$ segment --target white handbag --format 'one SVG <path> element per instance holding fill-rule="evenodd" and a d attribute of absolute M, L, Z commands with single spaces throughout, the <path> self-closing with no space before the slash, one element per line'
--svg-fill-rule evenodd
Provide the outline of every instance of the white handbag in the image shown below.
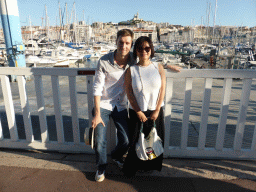
<path fill-rule="evenodd" d="M 143 132 L 143 122 L 140 130 L 138 142 L 136 144 L 136 148 L 135 146 L 136 153 L 139 159 L 146 161 L 147 160 L 152 160 L 163 154 L 164 151 L 162 142 L 161 138 L 157 135 L 157 131 L 155 127 L 155 121 L 154 123 L 154 127 L 152 127 L 152 128 L 148 136 L 148 137 L 145 138 L 145 136 Z"/>

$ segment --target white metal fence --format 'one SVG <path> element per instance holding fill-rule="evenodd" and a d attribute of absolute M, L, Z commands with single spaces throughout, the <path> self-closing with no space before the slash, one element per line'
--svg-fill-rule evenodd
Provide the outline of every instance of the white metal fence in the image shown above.
<path fill-rule="evenodd" d="M 255 71 L 235 70 L 184 70 L 180 73 L 166 72 L 167 84 L 165 104 L 165 157 L 220 158 L 247 159 L 256 159 L 256 142 L 255 121 L 254 121 L 256 106 L 254 102 L 254 98 L 250 97 L 250 93 L 254 91 L 253 80 L 256 76 Z M 4 137 L 3 128 L 4 120 L 0 115 L 0 147 L 7 148 L 35 149 L 44 150 L 51 150 L 75 152 L 85 152 L 92 153 L 93 151 L 83 143 L 81 128 L 79 125 L 78 108 L 79 104 L 77 98 L 77 80 L 82 75 L 86 75 L 86 80 L 84 83 L 84 89 L 87 89 L 88 115 L 88 122 L 90 123 L 92 117 L 91 112 L 93 105 L 92 85 L 94 73 L 94 69 L 74 69 L 52 68 L 1 68 L 0 72 L 1 82 L 1 87 L 3 98 L 0 98 L 1 109 L 0 114 L 6 114 L 6 120 L 8 124 L 10 138 Z M 69 88 L 71 117 L 72 121 L 72 141 L 66 141 L 64 127 L 59 79 L 62 75 L 69 78 L 67 83 Z M 52 128 L 48 126 L 43 83 L 43 76 L 51 76 L 51 81 L 56 129 L 57 141 L 53 141 L 49 139 L 49 132 Z M 40 139 L 34 139 L 33 129 L 31 117 L 30 102 L 27 95 L 25 76 L 31 76 L 34 81 L 36 95 L 37 111 L 40 129 Z M 19 138 L 12 91 L 8 75 L 16 75 L 23 118 L 25 134 L 25 139 Z M 240 99 L 233 99 L 232 108 L 236 109 L 237 113 L 231 112 L 238 115 L 231 122 L 234 126 L 229 127 L 227 123 L 230 119 L 230 105 L 232 93 Z M 109 150 L 115 145 L 115 130 L 111 128 L 108 132 Z M 250 100 L 252 103 L 250 110 L 250 129 L 246 127 L 248 106 Z M 203 83 L 202 91 L 198 91 L 199 83 Z M 239 80 L 234 90 L 234 78 Z M 215 81 L 224 82 L 220 85 L 216 86 Z M 216 97 L 220 98 L 218 102 L 213 102 Z M 197 95 L 196 99 L 193 95 Z"/>
<path fill-rule="evenodd" d="M 10 135 L 7 139 L 3 137 L 3 130 L 0 122 L 0 137 L 1 135 L 0 147 L 33 149 L 65 151 L 74 152 L 92 152 L 89 146 L 86 146 L 80 139 L 80 135 L 78 117 L 78 105 L 77 100 L 76 79 L 80 72 L 76 69 L 43 68 L 1 68 L 0 72 L 3 97 Z M 61 100 L 61 96 L 59 86 L 59 76 L 64 76 L 68 77 L 70 101 L 72 124 L 73 142 L 66 142 L 64 138 L 64 133 Z M 47 122 L 45 99 L 42 77 L 44 76 L 50 76 L 51 80 L 55 119 L 56 123 L 57 141 L 49 141 L 49 131 L 53 127 L 48 127 Z M 30 76 L 34 81 L 37 105 L 40 126 L 41 140 L 34 140 L 32 128 L 31 115 L 28 97 L 27 98 L 25 76 Z M 22 109 L 26 140 L 23 140 L 18 137 L 17 123 L 15 117 L 14 103 L 12 98 L 11 85 L 7 75 L 16 75 L 20 98 L 20 104 Z M 84 86 L 85 90 L 88 83 L 88 111 L 92 111 L 92 89 L 91 85 L 93 80 L 94 71 L 90 70 L 83 70 L 84 75 L 87 75 L 87 81 Z M 91 119 L 91 113 L 89 113 L 89 119 Z"/>
<path fill-rule="evenodd" d="M 252 81 L 256 76 L 255 71 L 235 70 L 185 70 L 180 73 L 167 73 L 166 107 L 165 108 L 165 155 L 171 157 L 187 157 L 210 158 L 222 158 L 245 159 L 256 158 L 256 150 L 255 152 L 256 143 L 255 120 L 249 123 L 252 125 L 250 131 L 247 130 L 247 148 L 241 148 L 244 146 L 244 136 L 248 106 L 250 97 Z M 172 119 L 172 106 L 173 93 L 175 93 L 175 89 L 173 89 L 173 81 L 178 78 L 185 78 L 183 107 L 182 122 L 180 128 L 180 143 L 176 146 L 170 146 L 171 132 L 172 128 L 169 123 Z M 188 146 L 190 114 L 194 111 L 190 110 L 191 105 L 192 83 L 197 78 L 203 78 L 204 84 L 202 95 L 202 103 L 199 107 L 201 111 L 198 125 L 196 146 Z M 223 79 L 223 85 L 219 88 L 220 102 L 219 110 L 215 121 L 216 126 L 215 132 L 209 132 L 209 108 L 211 100 L 214 79 Z M 231 130 L 234 133 L 227 134 L 227 123 L 229 111 L 232 90 L 234 95 L 241 98 L 235 100 L 237 105 L 232 107 L 237 109 L 237 117 L 233 119 L 233 124 L 235 121 L 235 124 Z M 237 86 L 236 89 L 232 89 L 232 83 L 233 79 L 241 79 L 239 83 L 241 90 L 239 95 Z M 214 145 L 207 147 L 207 140 L 213 140 Z M 255 106 L 252 106 L 253 110 L 250 116 L 255 118 Z M 229 144 L 228 148 L 224 146 L 224 140 Z"/>

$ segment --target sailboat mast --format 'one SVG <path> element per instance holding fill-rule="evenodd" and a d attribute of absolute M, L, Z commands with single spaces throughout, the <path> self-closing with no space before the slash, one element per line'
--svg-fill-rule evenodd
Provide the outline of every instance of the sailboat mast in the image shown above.
<path fill-rule="evenodd" d="M 208 17 L 207 22 L 207 38 L 206 42 L 208 42 L 209 36 L 209 25 L 210 17 L 211 3 L 209 3 Z"/>
<path fill-rule="evenodd" d="M 60 23 L 59 30 L 59 40 L 62 40 L 62 16 L 61 12 L 60 1 L 59 4 L 59 19 Z"/>
<path fill-rule="evenodd" d="M 215 34 L 215 24 L 216 20 L 217 6 L 217 0 L 216 0 L 215 5 L 215 12 L 214 17 L 213 30 L 213 38 Z"/>
<path fill-rule="evenodd" d="M 60 28 L 61 26 L 61 11 L 60 2 L 58 2 L 59 6 L 59 16 Z"/>
<path fill-rule="evenodd" d="M 206 28 L 205 33 L 205 45 L 207 43 L 208 31 L 207 23 L 208 17 L 207 19 L 208 11 L 208 7 L 209 9 L 208 4 L 210 3 L 207 2 L 206 14 L 205 19 L 205 24 Z"/>
<path fill-rule="evenodd" d="M 46 36 L 48 36 L 48 18 L 47 11 L 47 7 L 45 4 L 45 22 L 46 32 Z"/>
<path fill-rule="evenodd" d="M 75 0 L 73 4 L 74 10 L 74 25 L 75 23 L 74 27 L 73 31 L 74 29 L 74 36 L 76 44 L 77 46 L 77 30 L 76 32 L 77 28 L 77 25 L 76 27 L 77 23 L 76 12 L 75 4 Z"/>
<path fill-rule="evenodd" d="M 64 37 L 64 41 L 68 40 L 69 42 L 69 17 L 67 9 L 67 3 L 65 3 L 66 15 L 66 28 L 65 26 L 67 33 L 67 34 L 65 38 Z"/>
<path fill-rule="evenodd" d="M 33 41 L 32 28 L 31 19 L 29 15 L 30 26 L 31 38 L 32 49 L 33 55 L 34 57 L 34 50 Z"/>
<path fill-rule="evenodd" d="M 84 9 L 83 11 L 83 20 L 85 24 L 85 18 Z"/>
<path fill-rule="evenodd" d="M 66 15 L 66 25 L 68 25 L 68 14 L 67 7 L 67 3 L 65 3 Z"/>

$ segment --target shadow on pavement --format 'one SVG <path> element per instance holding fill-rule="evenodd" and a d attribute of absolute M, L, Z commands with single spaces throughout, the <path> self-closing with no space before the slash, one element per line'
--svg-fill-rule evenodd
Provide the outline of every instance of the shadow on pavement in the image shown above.
<path fill-rule="evenodd" d="M 88 172 L 57 170 L 36 169 L 17 167 L 0 166 L 0 192 L 14 192 L 18 191 L 20 192 L 35 191 L 39 192 L 54 191 L 60 191 L 64 192 L 69 191 L 74 191 L 78 192 L 87 191 L 99 192 L 103 191 L 116 192 L 120 191 L 125 192 L 168 192 L 219 192 L 217 191 L 234 192 L 238 191 L 245 192 L 251 192 L 256 190 L 256 184 L 254 181 L 240 180 L 223 181 L 200 178 L 178 178 L 168 177 L 146 176 L 136 176 L 133 178 L 129 179 L 121 175 L 113 174 L 107 174 L 105 181 L 98 183 L 94 181 L 94 173 Z"/>
<path fill-rule="evenodd" d="M 201 178 L 176 178 L 168 177 L 146 176 L 136 176 L 130 179 L 124 176 L 117 175 L 113 174 L 106 174 L 106 179 L 101 183 L 96 183 L 99 185 L 107 185 L 107 183 L 119 183 L 120 187 L 116 191 L 130 191 L 128 190 L 122 190 L 123 186 L 127 186 L 132 187 L 135 191 L 144 192 L 203 192 L 215 192 L 219 191 L 232 192 L 238 191 L 249 192 L 255 191 L 256 187 L 256 183 L 252 181 L 241 180 L 237 183 L 233 181 L 225 181 L 209 179 Z M 89 181 L 94 181 L 94 173 L 83 173 Z M 238 186 L 242 184 L 244 186 Z M 108 191 L 108 188 L 105 189 Z"/>

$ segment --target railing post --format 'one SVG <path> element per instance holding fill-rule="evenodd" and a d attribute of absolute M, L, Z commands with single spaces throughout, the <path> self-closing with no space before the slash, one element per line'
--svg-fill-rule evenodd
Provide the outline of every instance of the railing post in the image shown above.
<path fill-rule="evenodd" d="M 189 119 L 190 110 L 192 86 L 193 79 L 191 78 L 186 78 L 185 92 L 185 96 L 183 110 L 183 119 L 182 123 L 181 140 L 181 149 L 184 150 L 187 146 L 188 137 Z"/>
<path fill-rule="evenodd" d="M 9 80 L 10 79 L 6 76 L 1 76 L 1 82 L 3 89 L 3 94 L 5 105 L 7 116 L 8 124 L 11 137 L 12 142 L 13 141 L 17 141 L 18 139 L 18 134 L 17 130 L 15 114 L 13 102 L 10 83 Z"/>
<path fill-rule="evenodd" d="M 3 134 L 2 124 L 1 119 L 1 112 L 0 114 L 0 140 L 3 140 L 4 139 Z"/>
<path fill-rule="evenodd" d="M 202 109 L 201 116 L 201 121 L 200 125 L 199 134 L 198 148 L 199 150 L 203 150 L 205 148 L 205 144 L 207 129 L 208 116 L 209 112 L 210 101 L 212 85 L 213 79 L 211 78 L 206 78 L 205 81 L 204 93 Z"/>
<path fill-rule="evenodd" d="M 70 76 L 69 79 L 69 83 L 70 97 L 71 111 L 72 119 L 73 135 L 75 145 L 80 143 L 80 135 L 79 126 L 78 115 L 77 98 L 76 80 L 76 77 L 74 76 Z"/>
<path fill-rule="evenodd" d="M 217 133 L 216 144 L 215 146 L 216 150 L 221 151 L 223 148 L 224 139 L 225 135 L 226 126 L 228 111 L 230 101 L 231 89 L 232 83 L 232 79 L 225 79 L 224 81 L 222 97 L 221 102 L 221 108 L 219 118 L 218 129 Z"/>
<path fill-rule="evenodd" d="M 165 104 L 165 111 L 164 109 L 165 115 L 165 130 L 164 149 L 165 147 L 164 151 L 167 152 L 169 147 L 170 136 L 171 128 L 170 124 L 171 124 L 172 105 L 171 100 L 172 102 L 173 92 L 173 78 L 166 78 L 166 87 Z M 163 154 L 166 155 L 167 153 Z"/>
<path fill-rule="evenodd" d="M 49 141 L 48 129 L 46 117 L 45 106 L 44 99 L 43 88 L 42 77 L 38 75 L 37 75 L 33 77 L 35 77 L 35 86 L 37 101 L 38 111 L 40 123 L 41 137 L 42 144 L 43 143 L 45 143 Z"/>
<path fill-rule="evenodd" d="M 26 137 L 27 142 L 33 142 L 34 140 L 33 132 L 32 129 L 31 118 L 29 106 L 29 102 L 27 96 L 25 84 L 26 84 L 25 77 L 23 76 L 18 76 L 17 78 L 18 82 L 20 97 L 21 105 L 23 114 L 23 118 L 25 127 L 25 131 Z"/>
<path fill-rule="evenodd" d="M 61 108 L 61 100 L 59 88 L 59 77 L 57 76 L 51 76 L 52 82 L 52 90 L 53 94 L 54 108 L 56 124 L 57 134 L 57 139 L 58 143 L 63 143 L 65 142 L 64 133 L 63 124 Z"/>
<path fill-rule="evenodd" d="M 242 142 L 244 131 L 245 124 L 246 120 L 247 109 L 249 101 L 252 79 L 244 79 L 243 82 L 243 86 L 242 93 L 240 101 L 239 113 L 237 123 L 235 136 L 234 143 L 234 149 L 235 151 L 239 151 L 241 150 Z"/>

